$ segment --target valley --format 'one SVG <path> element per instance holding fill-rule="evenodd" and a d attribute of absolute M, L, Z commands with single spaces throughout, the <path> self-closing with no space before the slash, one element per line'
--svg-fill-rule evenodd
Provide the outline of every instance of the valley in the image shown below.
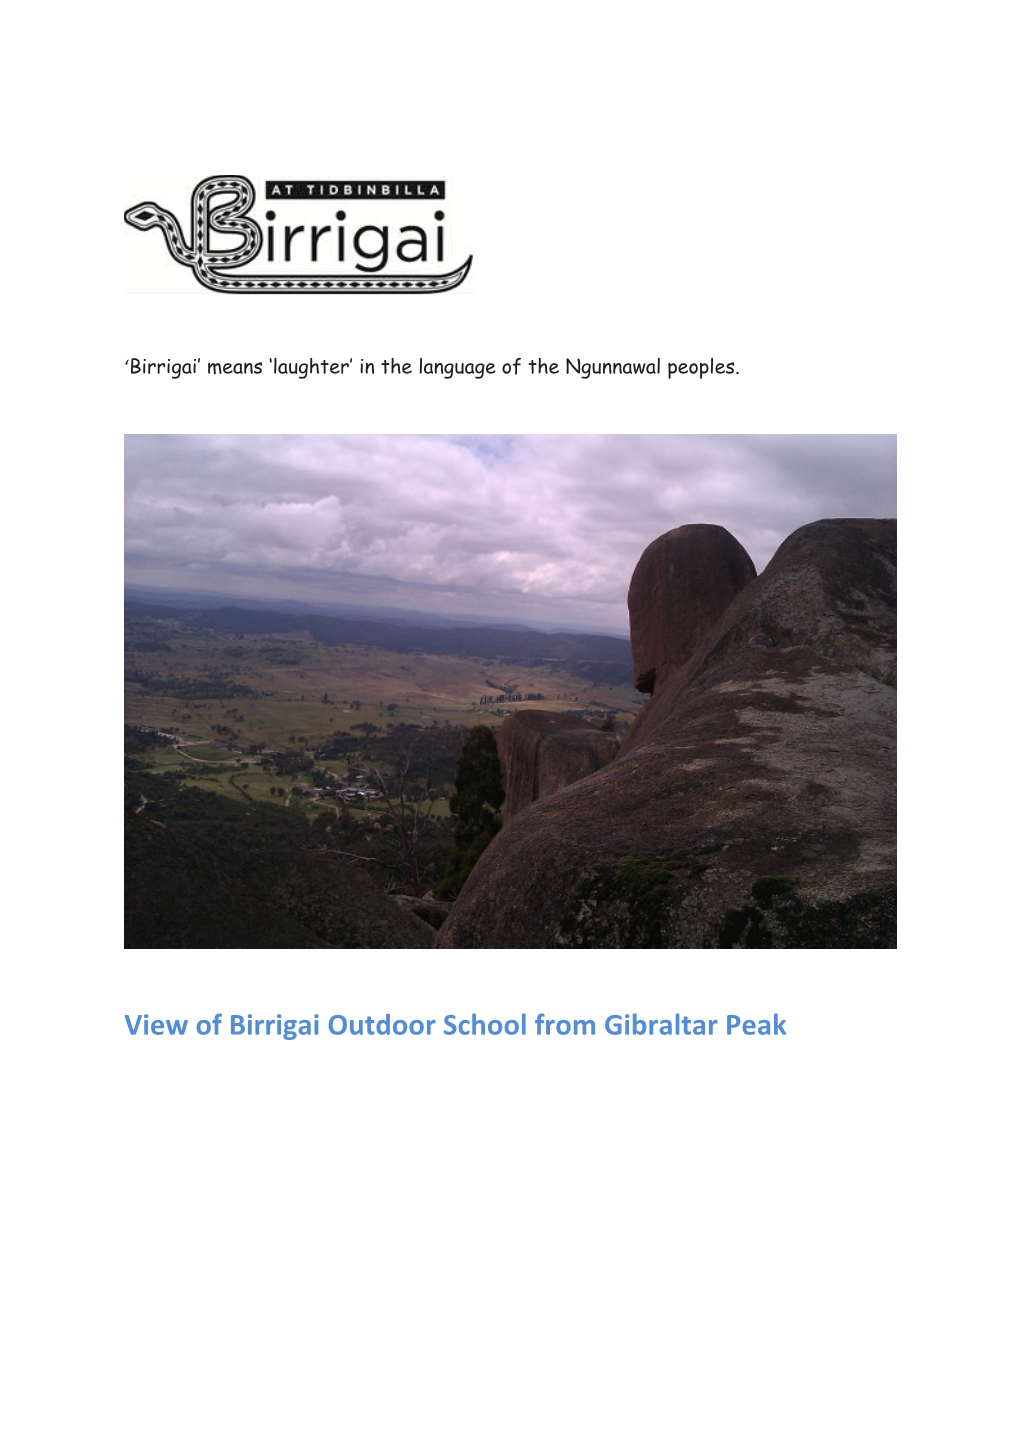
<path fill-rule="evenodd" d="M 498 728 L 507 716 L 538 707 L 623 733 L 642 705 L 631 679 L 626 644 L 614 638 L 579 638 L 488 627 L 425 628 L 356 621 L 346 627 L 357 636 L 375 628 L 388 647 L 343 639 L 343 621 L 230 608 L 196 609 L 128 604 L 125 627 L 126 946 L 238 946 L 242 941 L 215 942 L 220 935 L 263 946 L 427 945 L 394 931 L 391 915 L 370 915 L 364 936 L 352 920 L 358 907 L 373 909 L 375 892 L 420 896 L 438 886 L 455 840 L 449 800 L 464 743 L 473 727 Z M 489 643 L 483 655 L 466 653 L 474 637 Z"/>

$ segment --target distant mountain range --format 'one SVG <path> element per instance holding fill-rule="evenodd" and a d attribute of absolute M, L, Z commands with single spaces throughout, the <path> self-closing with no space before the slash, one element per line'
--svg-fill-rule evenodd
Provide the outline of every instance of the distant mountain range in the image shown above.
<path fill-rule="evenodd" d="M 271 610 L 237 605 L 202 605 L 195 596 L 177 604 L 140 599 L 137 592 L 125 598 L 126 620 L 173 619 L 189 628 L 244 635 L 262 635 L 304 631 L 323 643 L 365 645 L 398 652 L 419 651 L 532 662 L 546 660 L 613 662 L 629 668 L 631 661 L 630 643 L 625 638 L 566 631 L 546 632 L 500 623 L 467 624 L 462 621 L 429 617 L 427 623 L 410 613 L 397 613 L 407 620 L 383 620 L 361 615 L 336 616 L 309 611 L 291 611 L 285 602 Z"/>
<path fill-rule="evenodd" d="M 518 632 L 567 633 L 587 634 L 582 627 L 565 625 L 537 627 L 499 617 L 481 616 L 469 619 L 463 617 L 373 603 L 336 602 L 320 603 L 263 597 L 249 598 L 223 593 L 176 590 L 171 588 L 144 587 L 128 584 L 125 588 L 125 601 L 161 605 L 174 609 L 203 610 L 237 607 L 250 611 L 268 611 L 306 616 L 323 616 L 380 621 L 397 624 L 426 625 L 433 628 L 470 628 L 481 627 Z"/>

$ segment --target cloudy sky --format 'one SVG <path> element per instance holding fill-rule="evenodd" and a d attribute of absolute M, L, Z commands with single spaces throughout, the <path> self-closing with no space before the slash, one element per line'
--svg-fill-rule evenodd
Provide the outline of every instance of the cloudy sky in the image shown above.
<path fill-rule="evenodd" d="M 126 581 L 133 585 L 222 593 L 254 599 L 393 606 L 447 615 L 627 632 L 626 592 L 635 563 L 648 543 L 667 529 L 693 522 L 721 523 L 743 543 L 760 571 L 792 529 L 822 517 L 895 515 L 895 438 L 891 436 L 710 436 L 554 435 L 520 436 L 147 435 L 126 437 Z"/>

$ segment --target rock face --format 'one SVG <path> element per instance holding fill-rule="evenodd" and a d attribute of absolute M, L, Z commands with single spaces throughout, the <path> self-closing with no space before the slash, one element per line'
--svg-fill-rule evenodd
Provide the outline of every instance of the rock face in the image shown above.
<path fill-rule="evenodd" d="M 635 569 L 628 594 L 635 686 L 639 691 L 651 693 L 663 670 L 685 663 L 737 594 L 756 576 L 755 566 L 742 546 L 721 526 L 695 524 L 679 527 L 659 537 L 646 548 Z"/>
<path fill-rule="evenodd" d="M 424 922 L 433 929 L 438 929 L 447 916 L 451 907 L 448 903 L 436 898 L 430 890 L 423 897 L 401 894 L 390 894 L 392 901 L 396 903 L 404 914 L 414 917 Z"/>
<path fill-rule="evenodd" d="M 601 730 L 582 719 L 542 710 L 526 710 L 504 719 L 497 735 L 497 746 L 505 777 L 506 796 L 503 808 L 504 824 L 537 799 L 552 794 L 598 770 L 614 758 L 619 748 L 619 740 L 613 733 Z"/>
<path fill-rule="evenodd" d="M 895 946 L 895 523 L 886 520 L 819 521 L 792 534 L 760 577 L 741 589 L 687 656 L 657 665 L 654 695 L 615 760 L 597 773 L 535 803 L 502 831 L 481 859 L 437 938 L 436 946 L 552 948 L 886 948 Z M 638 606 L 633 626 L 646 627 Z"/>

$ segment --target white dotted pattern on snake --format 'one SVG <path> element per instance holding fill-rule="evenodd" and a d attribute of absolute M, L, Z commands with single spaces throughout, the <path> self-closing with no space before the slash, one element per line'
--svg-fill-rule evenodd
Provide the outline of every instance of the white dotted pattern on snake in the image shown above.
<path fill-rule="evenodd" d="M 262 234 L 259 225 L 247 216 L 256 196 L 250 180 L 240 176 L 213 176 L 202 181 L 192 192 L 192 246 L 187 245 L 175 215 L 151 201 L 129 208 L 124 219 L 139 230 L 159 226 L 174 260 L 191 268 L 202 285 L 216 291 L 242 293 L 282 293 L 433 292 L 449 290 L 463 282 L 471 265 L 471 256 L 456 270 L 443 274 L 414 277 L 407 274 L 387 275 L 255 275 L 233 276 L 222 273 L 247 263 L 261 250 Z M 241 245 L 229 251 L 212 251 L 208 239 L 213 232 L 241 235 Z M 234 199 L 213 207 L 211 199 L 221 193 L 233 193 Z"/>

